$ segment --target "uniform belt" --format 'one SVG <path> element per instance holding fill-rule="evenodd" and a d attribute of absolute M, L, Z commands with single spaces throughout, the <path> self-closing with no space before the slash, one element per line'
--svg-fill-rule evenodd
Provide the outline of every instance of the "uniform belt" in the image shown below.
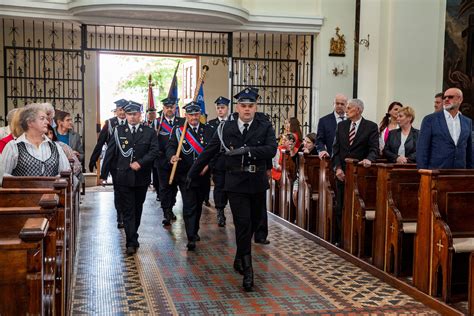
<path fill-rule="evenodd" d="M 239 172 L 244 172 L 255 173 L 258 171 L 265 171 L 266 169 L 266 168 L 262 166 L 253 165 L 249 165 L 247 166 L 241 166 L 233 168 L 229 168 L 228 170 L 230 171 Z"/>

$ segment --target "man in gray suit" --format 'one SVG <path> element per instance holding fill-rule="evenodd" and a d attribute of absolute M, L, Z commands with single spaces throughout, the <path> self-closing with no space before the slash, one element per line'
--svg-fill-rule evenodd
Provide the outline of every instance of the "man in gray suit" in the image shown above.
<path fill-rule="evenodd" d="M 55 119 L 57 126 L 55 130 L 58 140 L 70 146 L 74 151 L 79 160 L 82 162 L 84 161 L 84 150 L 82 145 L 81 136 L 77 133 L 73 131 L 73 121 L 70 113 L 64 111 L 56 110 Z"/>

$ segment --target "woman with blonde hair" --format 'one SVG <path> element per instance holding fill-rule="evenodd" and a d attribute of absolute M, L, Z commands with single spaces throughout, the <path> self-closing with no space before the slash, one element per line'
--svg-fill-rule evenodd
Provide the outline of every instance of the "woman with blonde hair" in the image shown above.
<path fill-rule="evenodd" d="M 2 153 L 6 145 L 11 141 L 18 138 L 22 133 L 23 135 L 23 130 L 20 123 L 20 115 L 24 108 L 18 108 L 13 114 L 12 118 L 9 122 L 10 130 L 11 133 L 5 137 L 1 139 L 0 140 L 0 154 Z"/>
<path fill-rule="evenodd" d="M 416 163 L 416 146 L 419 133 L 418 129 L 412 127 L 412 124 L 415 118 L 415 111 L 409 106 L 399 109 L 397 116 L 398 129 L 391 130 L 388 135 L 387 141 L 383 150 L 384 156 L 392 163 L 399 163 L 403 164 L 408 163 Z"/>

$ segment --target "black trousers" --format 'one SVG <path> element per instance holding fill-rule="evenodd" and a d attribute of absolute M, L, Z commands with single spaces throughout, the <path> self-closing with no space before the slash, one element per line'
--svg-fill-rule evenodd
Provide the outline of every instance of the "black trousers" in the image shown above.
<path fill-rule="evenodd" d="M 112 170 L 110 171 L 112 178 L 114 193 L 114 205 L 116 210 L 117 216 L 117 222 L 119 223 L 123 222 L 123 210 L 120 203 L 120 194 L 119 194 L 116 182 L 116 170 Z"/>
<path fill-rule="evenodd" d="M 236 258 L 240 258 L 246 255 L 251 255 L 251 244 L 252 236 L 259 226 L 262 220 L 262 215 L 266 210 L 266 191 L 253 193 L 245 193 L 227 192 L 232 213 L 235 229 L 237 247 Z"/>
<path fill-rule="evenodd" d="M 224 190 L 225 178 L 225 171 L 217 170 L 213 170 L 212 174 L 212 178 L 214 183 L 214 188 L 213 195 L 214 199 L 215 207 L 218 211 L 220 209 L 224 209 L 227 204 L 228 200 L 228 198 L 227 194 Z"/>
<path fill-rule="evenodd" d="M 257 241 L 262 240 L 266 240 L 268 235 L 268 216 L 266 207 L 266 203 L 264 203 L 264 208 L 263 208 L 260 221 L 254 234 L 254 240 Z"/>
<path fill-rule="evenodd" d="M 206 188 L 204 185 L 206 181 L 210 181 L 209 177 L 202 177 L 205 179 L 200 179 L 199 183 L 189 188 L 186 188 L 185 179 L 186 181 L 186 175 L 180 175 L 176 177 L 175 181 L 178 185 L 181 193 L 183 204 L 183 217 L 185 224 L 185 228 L 188 240 L 191 241 L 195 241 L 196 235 L 198 233 L 200 226 L 200 220 L 202 212 L 202 205 L 204 201 L 206 193 Z"/>
<path fill-rule="evenodd" d="M 139 247 L 138 238 L 138 229 L 140 225 L 143 206 L 146 196 L 148 186 L 130 187 L 128 186 L 118 185 L 118 192 L 120 195 L 120 202 L 123 207 L 124 213 L 124 219 L 123 219 L 125 228 L 126 238 L 126 247 Z"/>
<path fill-rule="evenodd" d="M 159 179 L 158 172 L 157 168 L 153 167 L 152 170 L 152 178 L 153 186 L 157 195 L 158 197 L 159 195 Z"/>
<path fill-rule="evenodd" d="M 333 241 L 336 242 L 340 243 L 342 240 L 342 216 L 344 205 L 344 190 L 345 182 L 341 181 L 336 178 L 336 200 L 335 217 L 334 219 L 335 223 L 335 227 L 334 232 Z"/>
<path fill-rule="evenodd" d="M 167 209 L 171 210 L 174 206 L 176 202 L 176 197 L 178 189 L 177 184 L 175 180 L 170 186 L 169 181 L 169 177 L 171 172 L 170 169 L 164 168 L 158 168 L 159 195 L 161 203 L 161 206 L 163 210 Z"/>

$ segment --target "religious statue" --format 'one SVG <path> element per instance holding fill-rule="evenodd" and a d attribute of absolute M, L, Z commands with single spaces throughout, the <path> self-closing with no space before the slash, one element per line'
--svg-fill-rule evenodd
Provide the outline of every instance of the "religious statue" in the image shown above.
<path fill-rule="evenodd" d="M 340 28 L 336 26 L 336 38 L 332 37 L 330 41 L 330 51 L 329 56 L 341 56 L 341 57 L 345 56 L 345 44 L 346 42 L 344 36 L 339 34 Z"/>

